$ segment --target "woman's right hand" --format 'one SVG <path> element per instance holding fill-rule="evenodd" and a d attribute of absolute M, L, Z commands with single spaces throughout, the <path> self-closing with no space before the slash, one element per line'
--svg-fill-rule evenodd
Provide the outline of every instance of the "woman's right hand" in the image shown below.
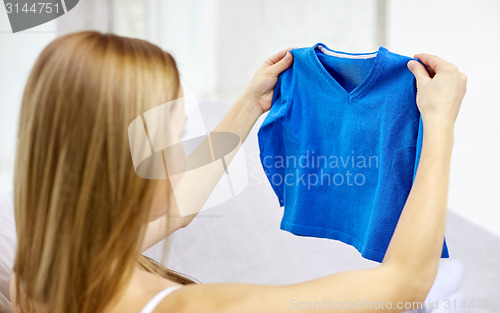
<path fill-rule="evenodd" d="M 434 55 L 421 53 L 413 56 L 425 64 L 430 72 L 428 72 L 422 64 L 414 60 L 408 62 L 408 67 L 415 77 L 417 82 L 417 105 L 421 114 L 424 128 L 429 125 L 434 126 L 444 126 L 453 128 L 466 90 L 467 76 L 458 70 L 457 66 L 442 59 Z"/>

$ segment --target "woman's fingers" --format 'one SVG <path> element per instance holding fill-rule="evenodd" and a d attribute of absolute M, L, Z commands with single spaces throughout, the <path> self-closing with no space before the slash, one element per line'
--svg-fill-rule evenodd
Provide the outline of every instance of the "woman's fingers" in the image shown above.
<path fill-rule="evenodd" d="M 434 69 L 429 66 L 425 65 L 427 66 L 425 66 L 428 72 L 430 77 L 432 78 L 434 77 L 436 73 L 435 73 Z"/>
<path fill-rule="evenodd" d="M 298 47 L 289 47 L 278 52 L 265 61 L 266 65 L 271 66 L 283 59 L 287 52 L 293 49 L 295 49 Z"/>
<path fill-rule="evenodd" d="M 433 74 L 437 73 L 442 70 L 452 69 L 456 69 L 456 66 L 454 64 L 450 63 L 435 55 L 423 53 L 419 53 L 414 55 L 414 58 L 417 58 L 423 62 L 428 68 L 434 72 Z"/>
<path fill-rule="evenodd" d="M 417 61 L 413 60 L 410 60 L 407 64 L 407 65 L 409 69 L 414 75 L 417 82 L 417 86 L 421 85 L 421 84 L 426 82 L 431 79 L 428 72 L 427 71 L 423 65 Z"/>
<path fill-rule="evenodd" d="M 289 47 L 291 48 L 284 49 L 280 51 L 267 60 L 264 65 L 266 74 L 272 77 L 277 77 L 285 70 L 291 65 L 293 57 L 292 53 L 288 51 L 297 48 L 295 47 Z"/>
<path fill-rule="evenodd" d="M 292 64 L 292 62 L 293 56 L 291 52 L 286 52 L 284 57 L 276 63 L 266 69 L 266 73 L 271 76 L 273 77 L 277 77 Z"/>
<path fill-rule="evenodd" d="M 431 79 L 425 71 L 425 67 L 420 63 L 414 60 L 408 62 L 408 66 L 415 76 L 417 83 L 417 104 L 421 114 L 425 125 L 433 124 L 437 121 L 438 125 L 442 125 L 446 120 L 453 126 L 459 111 L 466 89 L 466 77 L 464 73 L 459 72 L 456 65 L 446 61 L 435 55 L 421 53 L 415 55 L 414 58 L 419 59 L 428 68 L 430 73 L 432 70 L 435 74 Z"/>

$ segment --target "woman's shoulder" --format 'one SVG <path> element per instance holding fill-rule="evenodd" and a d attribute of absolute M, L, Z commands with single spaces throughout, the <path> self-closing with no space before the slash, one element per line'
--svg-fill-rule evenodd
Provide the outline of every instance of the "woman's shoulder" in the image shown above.
<path fill-rule="evenodd" d="M 103 312 L 108 313 L 141 312 L 141 310 L 152 302 L 156 302 L 155 296 L 156 297 L 164 295 L 161 302 L 171 302 L 170 299 L 174 299 L 177 297 L 170 295 L 172 294 L 183 285 L 177 283 L 152 273 L 147 272 L 140 270 L 136 270 L 126 287 L 122 290 L 121 294 L 116 297 L 114 303 L 109 303 L 108 307 Z M 158 312 L 158 305 L 154 311 L 154 312 Z M 165 295 L 165 291 L 171 291 Z"/>

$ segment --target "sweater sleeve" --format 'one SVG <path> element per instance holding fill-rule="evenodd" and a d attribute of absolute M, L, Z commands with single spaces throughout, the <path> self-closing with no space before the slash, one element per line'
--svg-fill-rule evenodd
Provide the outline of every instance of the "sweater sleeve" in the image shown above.
<path fill-rule="evenodd" d="M 271 109 L 263 122 L 258 132 L 258 140 L 260 152 L 260 160 L 264 171 L 274 191 L 278 198 L 280 206 L 284 206 L 284 191 L 285 169 L 281 161 L 286 155 L 283 140 L 283 123 L 286 118 L 288 99 L 292 81 L 292 66 L 279 75 L 274 89 Z"/>

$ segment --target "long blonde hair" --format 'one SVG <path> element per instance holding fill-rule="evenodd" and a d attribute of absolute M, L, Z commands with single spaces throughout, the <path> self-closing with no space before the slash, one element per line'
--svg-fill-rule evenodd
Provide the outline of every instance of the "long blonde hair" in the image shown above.
<path fill-rule="evenodd" d="M 129 149 L 127 130 L 129 123 L 142 113 L 158 105 L 176 98 L 180 83 L 176 63 L 169 53 L 146 41 L 90 31 L 62 35 L 49 44 L 39 56 L 28 79 L 23 96 L 19 122 L 14 184 L 14 202 L 18 244 L 14 268 L 18 303 L 25 313 L 34 313 L 33 302 L 41 303 L 54 313 L 100 313 L 131 277 L 133 265 L 183 284 L 195 282 L 174 271 L 167 269 L 138 253 L 156 187 L 156 181 L 143 179 L 135 174 Z"/>

